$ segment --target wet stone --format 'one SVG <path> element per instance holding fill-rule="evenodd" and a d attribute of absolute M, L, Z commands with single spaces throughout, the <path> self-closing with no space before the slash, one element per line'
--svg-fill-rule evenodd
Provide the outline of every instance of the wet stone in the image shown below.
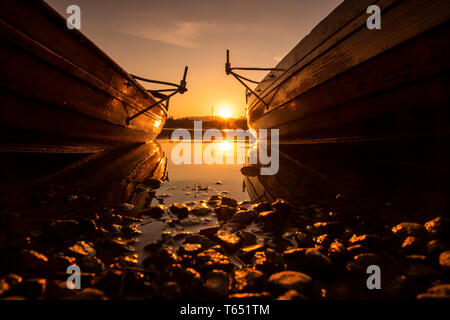
<path fill-rule="evenodd" d="M 72 296 L 68 297 L 67 300 L 108 300 L 108 298 L 103 291 L 93 288 L 85 288 L 83 289 Z"/>
<path fill-rule="evenodd" d="M 208 215 L 211 211 L 211 209 L 206 205 L 208 204 L 198 203 L 200 204 L 196 204 L 190 211 L 191 214 L 198 216 L 204 216 Z"/>
<path fill-rule="evenodd" d="M 233 274 L 233 286 L 234 290 L 248 292 L 256 292 L 261 290 L 263 285 L 264 278 L 264 274 L 262 272 L 252 268 L 244 268 L 242 269 L 236 269 Z"/>
<path fill-rule="evenodd" d="M 116 269 L 110 269 L 105 272 L 99 276 L 93 279 L 93 287 L 102 291 L 105 292 L 108 297 L 113 298 L 117 298 L 119 294 L 123 276 L 123 271 Z"/>
<path fill-rule="evenodd" d="M 450 250 L 449 250 L 441 253 L 439 257 L 439 263 L 442 268 L 447 271 L 450 271 Z"/>
<path fill-rule="evenodd" d="M 165 267 L 173 264 L 177 264 L 180 260 L 179 256 L 175 253 L 173 252 L 172 248 L 168 247 L 163 247 L 150 252 L 149 251 L 149 255 L 144 259 L 142 263 L 145 268 L 147 268 L 151 265 L 154 265 L 160 267 Z"/>
<path fill-rule="evenodd" d="M 181 281 L 186 283 L 186 286 L 192 288 L 198 287 L 201 283 L 201 276 L 199 272 L 192 268 L 182 268 Z"/>
<path fill-rule="evenodd" d="M 442 277 L 442 273 L 439 271 L 429 266 L 421 264 L 410 264 L 407 269 L 406 274 L 407 276 L 412 277 L 416 279 L 423 280 L 436 280 Z"/>
<path fill-rule="evenodd" d="M 33 250 L 22 250 L 19 255 L 19 259 L 17 267 L 21 270 L 41 272 L 45 271 L 48 265 L 48 258 L 43 254 Z"/>
<path fill-rule="evenodd" d="M 246 301 L 253 300 L 257 301 L 271 299 L 271 297 L 270 293 L 266 292 L 261 292 L 257 293 L 236 293 L 231 295 L 230 294 L 228 298 L 232 300 L 244 300 Z"/>
<path fill-rule="evenodd" d="M 117 214 L 109 214 L 102 216 L 101 221 L 102 224 L 106 225 L 106 226 L 115 224 L 120 225 L 123 223 L 123 219 L 121 215 Z"/>
<path fill-rule="evenodd" d="M 345 260 L 348 256 L 347 248 L 345 247 L 343 243 L 337 240 L 334 240 L 330 245 L 328 250 L 328 254 L 331 259 L 340 261 Z"/>
<path fill-rule="evenodd" d="M 397 225 L 392 228 L 392 232 L 397 235 L 401 238 L 405 238 L 409 236 L 413 236 L 421 238 L 426 238 L 427 236 L 427 231 L 423 225 L 417 223 L 409 222 L 404 222 Z"/>
<path fill-rule="evenodd" d="M 71 237 L 79 234 L 80 230 L 80 226 L 78 221 L 74 220 L 56 220 L 51 223 L 51 232 L 56 235 L 60 237 Z"/>
<path fill-rule="evenodd" d="M 11 291 L 12 295 L 21 296 L 31 300 L 43 299 L 45 295 L 47 284 L 47 280 L 43 278 L 35 278 L 29 279 L 23 281 Z"/>
<path fill-rule="evenodd" d="M 23 281 L 22 277 L 16 274 L 12 273 L 6 275 L 1 278 L 0 279 L 0 296 L 4 293 L 9 291 L 10 289 L 14 289 L 14 288 Z"/>
<path fill-rule="evenodd" d="M 280 268 L 282 261 L 281 255 L 274 250 L 270 248 L 263 251 L 256 252 L 253 257 L 252 262 L 254 268 L 264 272 L 273 272 Z"/>
<path fill-rule="evenodd" d="M 136 236 L 141 234 L 142 232 L 139 230 L 138 229 L 136 224 L 132 224 L 128 225 L 122 226 L 121 231 L 123 235 L 128 236 Z"/>
<path fill-rule="evenodd" d="M 221 270 L 212 270 L 206 277 L 206 279 L 204 283 L 204 287 L 206 294 L 211 295 L 218 298 L 226 298 L 228 295 L 230 284 L 230 279 L 227 273 Z"/>
<path fill-rule="evenodd" d="M 181 255 L 186 255 L 190 256 L 195 255 L 201 251 L 203 249 L 201 244 L 189 243 L 185 243 L 181 244 L 178 250 L 178 254 Z"/>
<path fill-rule="evenodd" d="M 73 290 L 67 288 L 67 281 L 65 280 L 52 280 L 47 283 L 46 296 L 47 299 L 56 300 L 68 298 L 74 294 Z"/>
<path fill-rule="evenodd" d="M 334 234 L 338 231 L 342 225 L 338 222 L 332 221 L 334 222 L 317 222 L 313 224 L 310 228 L 311 233 L 314 235 L 319 235 L 327 233 L 331 233 Z"/>
<path fill-rule="evenodd" d="M 270 205 L 276 211 L 281 213 L 282 214 L 288 214 L 291 212 L 292 208 L 292 207 L 289 203 L 282 199 L 278 199 Z"/>
<path fill-rule="evenodd" d="M 217 226 L 214 226 L 206 228 L 200 230 L 199 233 L 201 235 L 208 237 L 214 237 L 214 236 L 217 232 L 219 229 L 219 227 Z"/>
<path fill-rule="evenodd" d="M 116 257 L 114 261 L 121 266 L 127 266 L 131 267 L 137 265 L 138 261 L 138 255 L 136 254 L 132 254 L 128 255 L 122 255 L 118 257 Z"/>
<path fill-rule="evenodd" d="M 310 290 L 312 281 L 311 277 L 303 273 L 295 271 L 281 271 L 283 272 L 276 273 L 270 276 L 268 280 L 269 285 L 274 292 L 280 294 L 290 290 L 296 290 L 302 293 L 306 293 Z"/>
<path fill-rule="evenodd" d="M 98 257 L 94 256 L 84 256 L 83 258 L 82 256 L 80 263 L 80 267 L 83 272 L 94 273 L 99 273 L 103 271 L 105 267 L 103 263 Z"/>
<path fill-rule="evenodd" d="M 238 205 L 237 201 L 234 199 L 230 197 L 226 196 L 222 196 L 221 201 L 221 205 L 223 205 L 233 207 L 237 207 Z"/>
<path fill-rule="evenodd" d="M 410 237 L 406 237 L 402 244 L 402 251 L 406 254 L 421 254 L 426 252 L 426 245 L 427 245 L 426 241 L 422 239 L 417 237 L 409 236 Z"/>
<path fill-rule="evenodd" d="M 217 242 L 223 246 L 227 251 L 234 252 L 240 248 L 242 244 L 242 242 L 240 238 L 235 234 L 224 230 L 219 230 L 216 234 L 215 239 L 217 239 Z"/>
<path fill-rule="evenodd" d="M 233 265 L 227 256 L 213 249 L 208 249 L 198 254 L 196 258 L 196 266 L 201 270 L 199 271 L 218 269 L 228 271 L 232 270 L 234 266 Z"/>
<path fill-rule="evenodd" d="M 217 213 L 217 218 L 220 220 L 227 220 L 233 216 L 237 209 L 229 206 L 220 205 L 222 206 L 218 206 L 215 210 L 216 215 Z"/>
<path fill-rule="evenodd" d="M 256 204 L 253 208 L 253 210 L 257 212 L 272 211 L 273 209 L 270 203 L 264 202 L 263 202 Z"/>
<path fill-rule="evenodd" d="M 96 255 L 96 251 L 93 247 L 92 243 L 91 243 L 84 241 L 78 241 L 73 245 L 68 248 L 68 251 L 78 257 L 89 256 L 94 256 Z"/>
<path fill-rule="evenodd" d="M 305 261 L 305 254 L 307 249 L 305 248 L 292 248 L 294 249 L 285 250 L 283 254 L 283 260 L 289 269 L 296 269 L 301 268 Z"/>
<path fill-rule="evenodd" d="M 323 234 L 321 235 L 313 238 L 313 239 L 316 245 L 316 246 L 323 247 L 328 247 L 332 242 L 334 238 L 331 235 L 327 234 Z"/>
<path fill-rule="evenodd" d="M 431 257 L 430 258 L 434 260 L 436 257 L 436 262 L 437 260 L 437 259 L 442 252 L 449 250 L 449 248 L 446 243 L 440 240 L 433 240 L 429 242 L 428 241 L 426 252 L 427 250 L 427 255 Z"/>
<path fill-rule="evenodd" d="M 67 256 L 62 253 L 58 253 L 53 256 L 50 260 L 50 268 L 55 272 L 66 272 L 68 266 L 77 264 L 76 263 L 76 258 Z"/>
<path fill-rule="evenodd" d="M 383 249 L 383 241 L 379 236 L 371 234 L 367 234 L 359 235 L 359 236 L 355 234 L 348 241 L 350 246 L 359 245 L 375 250 L 378 250 Z"/>
<path fill-rule="evenodd" d="M 449 300 L 450 298 L 450 284 L 440 284 L 442 285 L 437 285 L 430 288 L 424 293 L 417 295 L 417 299 L 423 300 L 425 299 L 429 300 L 433 299 L 442 300 Z"/>
<path fill-rule="evenodd" d="M 241 238 L 242 242 L 243 245 L 246 246 L 252 245 L 256 243 L 257 239 L 256 235 L 250 232 L 241 230 L 237 232 L 238 237 Z"/>
<path fill-rule="evenodd" d="M 98 227 L 96 221 L 93 219 L 86 218 L 82 218 L 78 220 L 80 231 L 84 233 L 91 234 L 97 231 L 98 229 Z"/>
<path fill-rule="evenodd" d="M 348 271 L 357 275 L 362 276 L 360 275 L 365 276 L 366 274 L 367 267 L 371 265 L 376 265 L 383 269 L 383 265 L 385 265 L 385 262 L 383 258 L 376 254 L 370 253 L 366 253 L 355 256 L 352 261 L 349 262 L 346 267 Z"/>
<path fill-rule="evenodd" d="M 295 239 L 299 247 L 301 247 L 305 248 L 310 247 L 313 245 L 313 241 L 310 236 L 306 233 L 301 231 L 297 231 L 296 233 L 295 231 Z"/>
<path fill-rule="evenodd" d="M 240 259 L 246 263 L 250 263 L 255 253 L 264 249 L 264 245 L 260 244 L 255 244 L 253 245 L 241 248 L 238 252 L 237 255 Z"/>
<path fill-rule="evenodd" d="M 432 238 L 443 239 L 449 240 L 450 238 L 449 233 L 450 235 L 450 218 L 437 217 L 425 223 L 425 227 L 428 232 Z"/>
<path fill-rule="evenodd" d="M 177 203 L 172 203 L 169 208 L 171 213 L 175 214 L 179 219 L 183 219 L 187 217 L 189 213 L 189 209 L 185 206 L 183 204 Z"/>
<path fill-rule="evenodd" d="M 162 299 L 167 300 L 175 300 L 180 299 L 182 295 L 182 291 L 180 285 L 176 282 L 172 281 L 168 281 L 163 284 L 160 289 L 160 295 Z"/>
<path fill-rule="evenodd" d="M 256 220 L 257 223 L 268 226 L 268 227 L 273 228 L 274 225 L 277 221 L 280 215 L 277 211 L 271 210 L 273 211 L 267 211 L 259 212 L 258 216 Z"/>
<path fill-rule="evenodd" d="M 302 294 L 301 294 L 296 290 L 290 290 L 288 291 L 276 298 L 276 300 L 308 300 L 308 298 Z"/>
<path fill-rule="evenodd" d="M 314 274 L 320 274 L 320 276 L 329 276 L 334 270 L 334 265 L 330 258 L 323 254 L 317 249 L 311 248 L 306 250 L 305 255 L 305 262 L 310 270 L 314 272 Z"/>
<path fill-rule="evenodd" d="M 256 211 L 248 210 L 239 210 L 230 218 L 228 222 L 231 223 L 235 223 L 241 228 L 245 227 L 246 226 L 252 222 L 253 220 L 257 218 L 258 214 Z"/>
<path fill-rule="evenodd" d="M 366 253 L 370 253 L 370 249 L 360 244 L 356 245 L 355 245 L 347 247 L 347 251 L 348 255 L 352 257 L 362 254 Z"/>
<path fill-rule="evenodd" d="M 194 234 L 186 237 L 184 243 L 187 243 L 200 244 L 203 248 L 208 249 L 216 245 L 216 243 L 206 237 L 202 235 L 198 235 Z"/>
<path fill-rule="evenodd" d="M 153 218 L 158 219 L 162 217 L 166 211 L 167 207 L 164 205 L 160 204 L 156 206 L 151 208 L 143 213 L 143 215 L 147 215 Z"/>

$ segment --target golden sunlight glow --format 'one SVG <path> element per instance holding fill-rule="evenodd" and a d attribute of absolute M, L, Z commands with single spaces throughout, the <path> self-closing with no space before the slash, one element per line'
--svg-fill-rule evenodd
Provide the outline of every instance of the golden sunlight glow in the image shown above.
<path fill-rule="evenodd" d="M 219 108 L 218 115 L 223 118 L 231 118 L 233 116 L 232 109 L 230 106 L 226 105 Z"/>
<path fill-rule="evenodd" d="M 154 123 L 154 127 L 159 127 L 161 124 L 162 123 L 158 120 L 157 119 Z"/>
<path fill-rule="evenodd" d="M 228 141 L 224 141 L 219 143 L 219 150 L 222 151 L 230 151 L 232 147 L 232 143 Z"/>

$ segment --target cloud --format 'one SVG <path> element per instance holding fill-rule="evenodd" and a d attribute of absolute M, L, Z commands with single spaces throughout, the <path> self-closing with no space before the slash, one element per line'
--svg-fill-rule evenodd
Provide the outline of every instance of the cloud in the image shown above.
<path fill-rule="evenodd" d="M 216 25 L 216 24 L 204 22 L 194 22 L 187 21 L 183 22 L 180 22 L 166 29 L 156 28 L 153 26 L 137 27 L 121 31 L 122 33 L 142 38 L 160 42 L 177 46 L 189 48 L 198 47 L 200 46 L 198 42 L 199 37 Z"/>

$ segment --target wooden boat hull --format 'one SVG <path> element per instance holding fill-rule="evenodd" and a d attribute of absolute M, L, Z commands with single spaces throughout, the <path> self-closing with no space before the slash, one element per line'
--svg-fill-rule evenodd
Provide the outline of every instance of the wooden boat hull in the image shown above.
<path fill-rule="evenodd" d="M 2 1 L 0 7 L 0 62 L 2 66 L 2 75 L 0 79 L 0 123 L 3 128 L 0 137 L 3 150 L 59 152 L 57 150 L 70 150 L 72 146 L 84 146 L 86 150 L 132 143 L 143 143 L 154 139 L 159 133 L 167 117 L 167 111 L 162 104 L 153 108 L 140 117 L 133 119 L 129 125 L 125 122 L 128 117 L 155 103 L 156 99 L 126 72 L 77 30 L 68 30 L 65 19 L 42 1 L 20 1 Z"/>
<path fill-rule="evenodd" d="M 369 30 L 366 26 L 367 14 L 366 9 L 374 1 L 345 1 L 325 19 L 275 67 L 284 71 L 273 71 L 257 86 L 256 91 L 270 107 L 268 108 L 253 95 L 248 102 L 248 124 L 254 130 L 269 128 L 279 129 L 282 139 L 289 140 L 325 142 L 351 138 L 356 139 L 383 139 L 446 134 L 450 132 L 450 47 L 450 1 L 440 1 L 412 0 L 408 1 L 380 0 L 375 3 L 382 8 L 380 30 Z"/>

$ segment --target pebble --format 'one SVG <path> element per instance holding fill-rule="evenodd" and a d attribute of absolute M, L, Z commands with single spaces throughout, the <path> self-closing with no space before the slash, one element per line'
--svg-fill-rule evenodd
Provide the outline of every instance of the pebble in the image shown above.
<path fill-rule="evenodd" d="M 189 211 L 188 207 L 183 204 L 178 203 L 174 203 L 169 206 L 170 212 L 176 215 L 179 219 L 183 219 L 187 217 L 188 217 Z"/>
<path fill-rule="evenodd" d="M 232 300 L 240 300 L 249 301 L 254 300 L 256 301 L 272 299 L 270 293 L 266 292 L 260 292 L 258 293 L 236 293 L 229 296 L 228 298 Z"/>
<path fill-rule="evenodd" d="M 292 290 L 287 291 L 283 294 L 276 298 L 276 300 L 308 300 L 308 298 L 302 294 L 301 294 L 296 290 L 292 289 Z"/>
<path fill-rule="evenodd" d="M 413 236 L 421 238 L 426 238 L 427 236 L 427 231 L 423 225 L 417 223 L 411 222 L 404 222 L 397 225 L 392 228 L 392 232 L 397 235 L 403 239 L 409 236 Z"/>
<path fill-rule="evenodd" d="M 426 229 L 432 238 L 442 239 L 449 240 L 450 238 L 450 218 L 437 217 L 425 223 L 424 225 Z"/>
<path fill-rule="evenodd" d="M 310 290 L 312 282 L 311 277 L 304 273 L 299 272 L 295 271 L 283 271 L 271 275 L 268 280 L 269 285 L 273 291 L 279 293 L 283 293 L 290 290 L 296 290 L 302 293 L 306 293 Z"/>
<path fill-rule="evenodd" d="M 217 298 L 226 298 L 228 295 L 230 285 L 230 281 L 229 277 L 227 273 L 221 270 L 212 270 L 207 276 L 204 285 L 205 290 L 207 294 Z"/>
<path fill-rule="evenodd" d="M 263 286 L 264 278 L 264 274 L 260 271 L 253 268 L 244 268 L 242 269 L 236 269 L 233 274 L 233 286 L 234 290 L 246 292 L 256 292 L 261 290 Z"/>
<path fill-rule="evenodd" d="M 73 295 L 65 299 L 70 300 L 108 300 L 108 298 L 103 291 L 93 288 L 85 288 Z"/>
<path fill-rule="evenodd" d="M 162 217 L 165 213 L 167 209 L 166 205 L 160 204 L 153 207 L 152 207 L 143 213 L 143 215 L 147 215 L 153 218 L 158 219 Z"/>
<path fill-rule="evenodd" d="M 409 237 L 406 237 L 402 244 L 402 249 L 405 254 L 421 254 L 426 252 L 426 250 L 427 242 L 424 240 L 420 238 L 411 236 L 407 236 Z"/>
<path fill-rule="evenodd" d="M 246 263 L 250 263 L 255 253 L 264 249 L 264 245 L 260 244 L 256 244 L 242 248 L 238 251 L 237 255 L 240 259 Z"/>
<path fill-rule="evenodd" d="M 96 255 L 96 251 L 93 247 L 92 243 L 89 243 L 85 241 L 78 241 L 67 249 L 73 254 L 79 257 L 88 256 L 94 256 Z"/>
<path fill-rule="evenodd" d="M 223 246 L 227 251 L 234 252 L 238 250 L 241 247 L 242 243 L 241 239 L 235 234 L 224 230 L 218 230 L 216 234 L 215 239 L 217 240 L 216 242 Z"/>
<path fill-rule="evenodd" d="M 212 270 L 217 269 L 221 270 L 230 271 L 233 269 L 233 265 L 228 257 L 217 251 L 213 249 L 208 249 L 198 254 L 196 258 L 196 266 L 201 270 Z"/>
<path fill-rule="evenodd" d="M 348 271 L 357 275 L 361 276 L 361 275 L 365 276 L 366 275 L 367 267 L 371 265 L 378 265 L 381 269 L 382 267 L 385 263 L 384 259 L 378 255 L 373 253 L 364 253 L 354 257 L 352 261 L 348 262 L 347 266 L 346 267 Z"/>
<path fill-rule="evenodd" d="M 271 248 L 267 248 L 266 250 L 262 251 L 258 251 L 253 255 L 252 263 L 254 268 L 264 272 L 273 272 L 281 267 L 282 260 L 281 255 Z"/>
<path fill-rule="evenodd" d="M 334 270 L 334 265 L 330 258 L 320 252 L 320 250 L 314 248 L 306 249 L 305 256 L 305 262 L 310 270 L 315 274 L 320 274 L 320 276 L 329 276 Z"/>
<path fill-rule="evenodd" d="M 232 217 L 236 211 L 236 209 L 232 207 L 228 206 L 220 205 L 215 209 L 215 213 L 216 213 L 219 220 L 225 220 L 225 221 Z"/>
<path fill-rule="evenodd" d="M 233 207 L 238 207 L 238 204 L 236 200 L 230 197 L 226 196 L 222 196 L 221 201 L 221 205 Z"/>
<path fill-rule="evenodd" d="M 439 257 L 439 263 L 441 267 L 445 270 L 450 271 L 450 250 L 449 250 L 441 253 Z"/>
<path fill-rule="evenodd" d="M 430 288 L 424 293 L 418 295 L 417 298 L 421 300 L 428 299 L 446 300 L 450 300 L 450 284 L 440 284 L 442 285 L 437 285 Z"/>

